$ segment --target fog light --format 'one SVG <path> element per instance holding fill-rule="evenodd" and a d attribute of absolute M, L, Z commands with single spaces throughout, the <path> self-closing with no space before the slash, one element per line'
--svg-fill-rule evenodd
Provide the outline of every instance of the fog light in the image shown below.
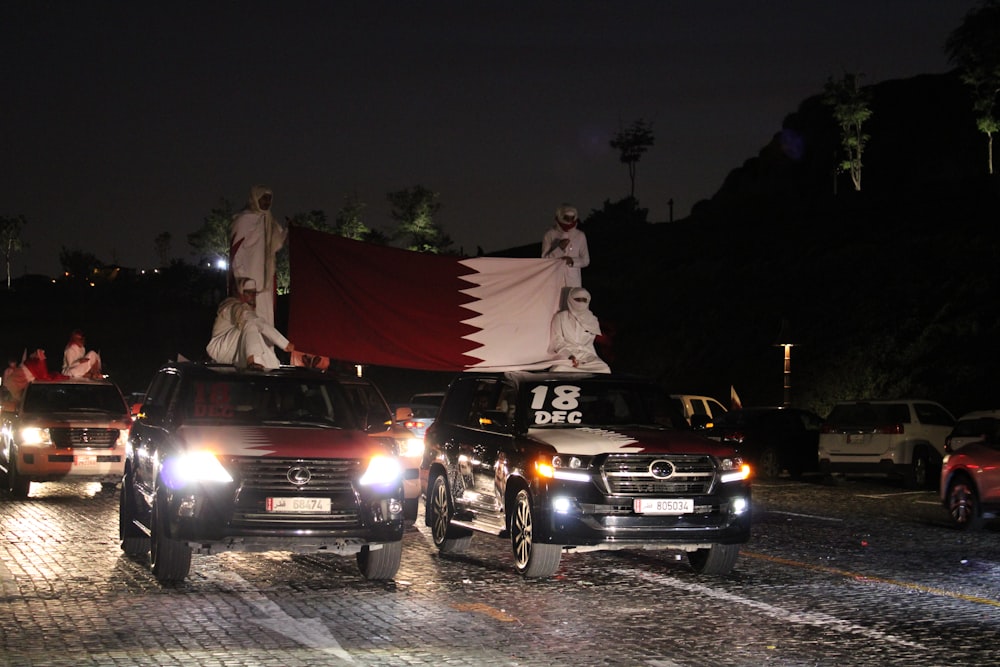
<path fill-rule="evenodd" d="M 558 513 L 568 513 L 571 508 L 571 502 L 569 498 L 563 497 L 557 497 L 553 499 L 552 506 L 554 511 Z"/>
<path fill-rule="evenodd" d="M 391 515 L 395 515 L 400 514 L 403 510 L 403 506 L 402 502 L 396 499 L 391 499 L 389 503 L 389 511 Z"/>
<path fill-rule="evenodd" d="M 733 514 L 740 515 L 746 512 L 749 506 L 747 499 L 743 497 L 736 497 L 731 500 L 730 506 Z"/>

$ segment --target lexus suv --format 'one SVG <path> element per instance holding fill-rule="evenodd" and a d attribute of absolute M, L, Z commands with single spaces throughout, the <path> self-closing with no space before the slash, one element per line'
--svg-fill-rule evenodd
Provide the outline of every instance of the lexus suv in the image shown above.
<path fill-rule="evenodd" d="M 311 369 L 288 368 L 266 371 L 241 371 L 231 366 L 184 362 L 168 364 L 155 374 L 131 430 L 120 498 L 120 534 L 122 550 L 131 557 L 148 554 L 152 572 L 160 583 L 179 582 L 189 574 L 192 555 L 232 551 L 332 552 L 356 556 L 361 573 L 369 579 L 392 579 L 400 566 L 404 525 L 402 473 L 397 444 L 379 412 L 374 423 L 365 422 L 371 415 L 361 410 L 339 377 Z"/>
<path fill-rule="evenodd" d="M 450 384 L 437 419 L 426 432 L 424 457 L 420 472 L 425 498 L 425 521 L 441 553 L 459 553 L 467 548 L 474 532 L 510 539 L 516 571 L 526 577 L 547 577 L 557 571 L 563 551 L 634 548 L 674 549 L 687 552 L 689 564 L 699 573 L 726 574 L 733 568 L 741 545 L 749 539 L 751 517 L 749 471 L 731 447 L 704 438 L 687 428 L 681 415 L 654 383 L 638 378 L 606 374 L 465 371 Z"/>
<path fill-rule="evenodd" d="M 19 402 L 5 402 L 2 414 L 2 445 L 0 449 L 0 479 L 14 498 L 28 497 L 31 483 L 66 480 L 99 482 L 110 490 L 120 482 L 125 464 L 126 445 L 131 419 L 126 403 L 117 385 L 106 379 L 80 379 L 36 380 L 27 385 Z"/>
<path fill-rule="evenodd" d="M 897 400 L 877 400 L 847 401 L 836 404 L 824 424 L 819 440 L 818 461 L 821 473 L 872 474 L 901 478 L 907 488 L 925 488 L 935 481 L 945 452 L 945 442 L 954 427 L 955 419 L 948 410 L 938 403 L 925 400 L 901 399 Z"/>

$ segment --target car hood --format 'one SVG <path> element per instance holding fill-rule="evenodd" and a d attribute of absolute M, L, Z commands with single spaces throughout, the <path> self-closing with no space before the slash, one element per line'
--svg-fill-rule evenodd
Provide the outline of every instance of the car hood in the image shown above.
<path fill-rule="evenodd" d="M 529 429 L 528 435 L 534 440 L 550 445 L 562 454 L 589 456 L 607 453 L 681 453 L 708 454 L 718 456 L 730 456 L 734 454 L 733 449 L 689 432 L 635 427 L 610 427 L 606 428 L 582 427 L 553 429 L 539 428 Z"/>
<path fill-rule="evenodd" d="M 383 442 L 360 431 L 323 428 L 314 428 L 271 426 L 222 427 L 218 426 L 184 426 L 177 430 L 178 438 L 191 448 L 209 448 L 218 455 L 257 457 L 335 458 L 363 459 L 378 453 L 388 453 Z"/>

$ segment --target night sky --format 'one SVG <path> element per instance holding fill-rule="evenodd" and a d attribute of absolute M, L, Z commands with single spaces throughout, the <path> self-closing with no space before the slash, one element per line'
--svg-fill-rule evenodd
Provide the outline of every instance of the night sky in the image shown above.
<path fill-rule="evenodd" d="M 0 108 L 3 129 L 0 216 L 25 215 L 27 250 L 15 256 L 14 273 L 57 273 L 60 247 L 92 253 L 104 261 L 142 269 L 158 264 L 153 239 L 166 230 L 173 236 L 172 257 L 195 261 L 186 238 L 224 197 L 241 209 L 254 182 L 272 186 L 278 218 L 320 209 L 332 220 L 349 192 L 365 200 L 368 226 L 388 230 L 391 224 L 386 193 L 419 184 L 440 193 L 439 224 L 468 255 L 538 242 L 560 202 L 572 202 L 585 214 L 629 194 L 628 173 L 608 141 L 619 128 L 640 117 L 652 122 L 657 142 L 637 165 L 637 196 L 654 221 L 666 221 L 671 198 L 677 220 L 718 189 L 729 171 L 756 155 L 803 99 L 820 92 L 826 79 L 848 71 L 865 73 L 864 84 L 950 70 L 942 43 L 976 2 L 956 0 L 639 0 L 596 2 L 380 2 L 63 2 L 15 0 L 4 3 L 0 47 L 5 92 Z"/>

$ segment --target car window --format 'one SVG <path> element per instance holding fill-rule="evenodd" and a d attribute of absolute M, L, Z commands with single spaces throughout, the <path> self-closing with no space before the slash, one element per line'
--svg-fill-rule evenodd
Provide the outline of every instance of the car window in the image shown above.
<path fill-rule="evenodd" d="M 60 384 L 47 384 L 33 383 L 26 394 L 23 408 L 26 413 L 91 411 L 107 412 L 122 416 L 128 412 L 120 392 L 114 385 L 102 384 L 89 385 L 72 383 Z"/>
<path fill-rule="evenodd" d="M 199 377 L 191 380 L 181 399 L 181 418 L 186 422 L 259 424 L 267 422 L 304 423 L 320 423 L 343 428 L 359 428 L 357 419 L 339 386 L 334 382 L 304 381 L 296 379 L 255 376 L 227 376 L 223 377 Z"/>
<path fill-rule="evenodd" d="M 577 383 L 562 381 L 529 385 L 521 399 L 528 402 L 527 418 L 529 426 L 607 426 L 633 424 L 652 425 L 673 425 L 674 420 L 667 406 L 667 398 L 652 387 L 643 384 L 627 383 L 592 382 L 582 381 Z"/>
<path fill-rule="evenodd" d="M 995 439 L 1000 431 L 1000 421 L 994 418 L 984 417 L 985 418 L 964 419 L 958 421 L 955 425 L 952 435 L 958 437 L 972 437 L 987 436 Z"/>
<path fill-rule="evenodd" d="M 925 424 L 945 426 L 952 426 L 954 422 L 953 418 L 939 405 L 932 403 L 915 403 L 914 408 L 918 419 L 921 423 Z"/>

